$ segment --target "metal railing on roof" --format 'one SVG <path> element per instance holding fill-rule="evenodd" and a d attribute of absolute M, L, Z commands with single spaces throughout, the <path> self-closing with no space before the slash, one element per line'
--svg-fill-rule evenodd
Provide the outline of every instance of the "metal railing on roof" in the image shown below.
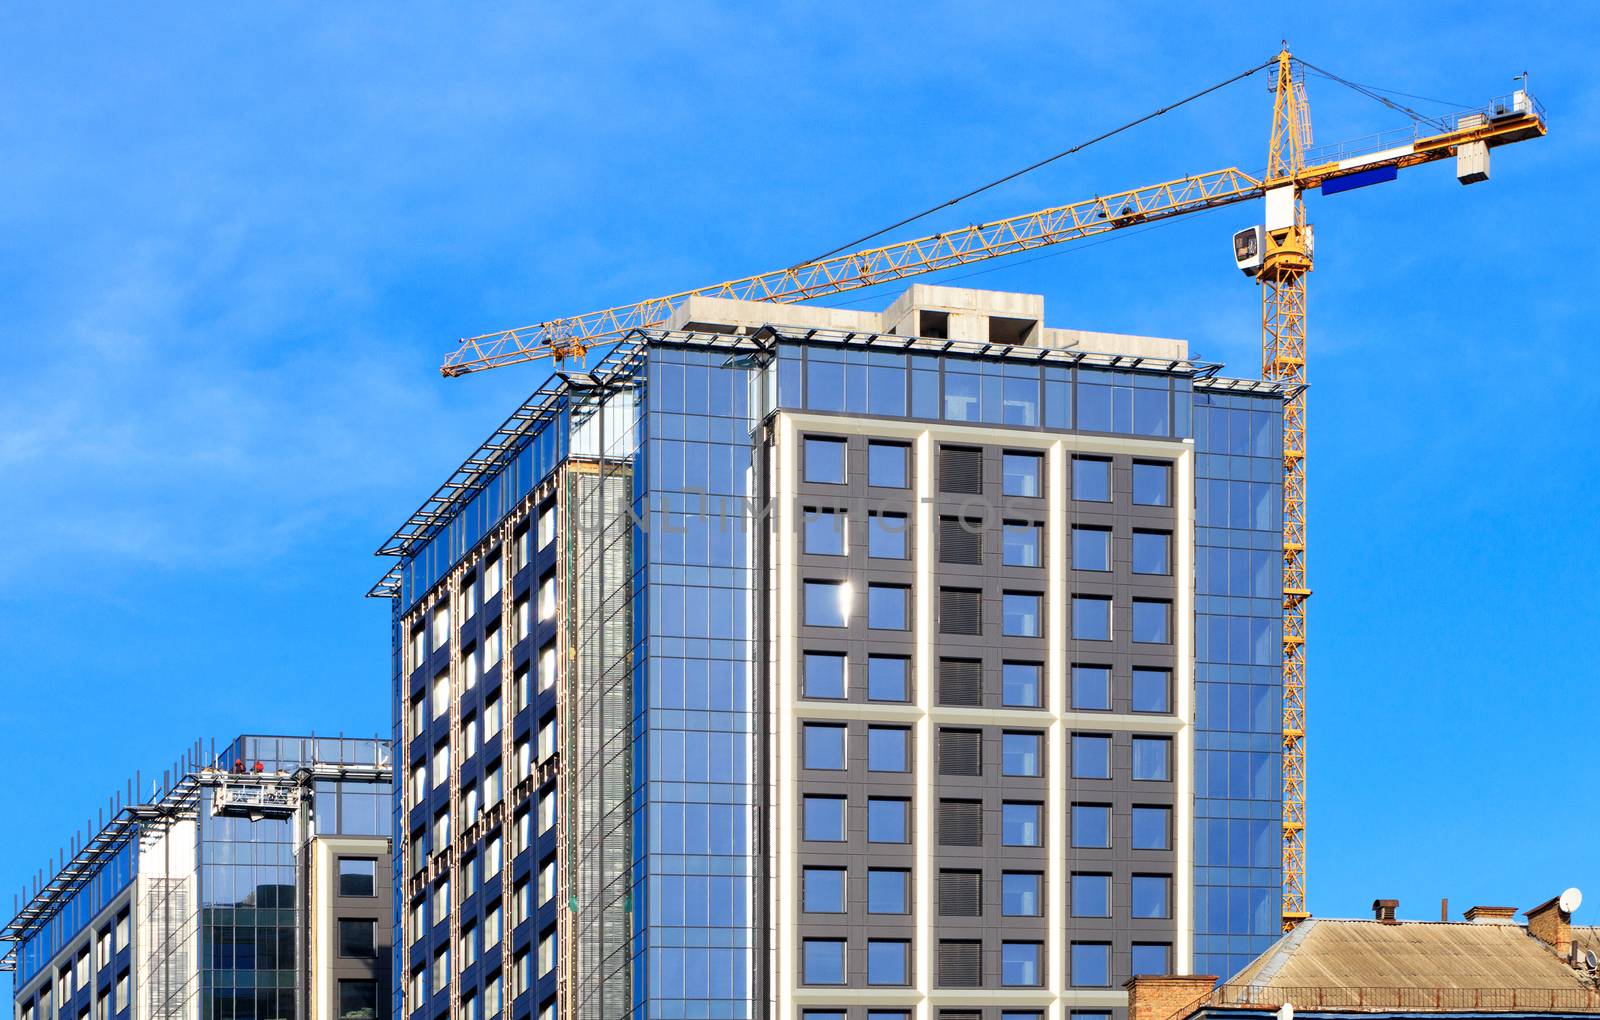
<path fill-rule="evenodd" d="M 1502 1011 L 1562 1010 L 1578 1012 L 1600 1012 L 1600 990 L 1579 986 L 1575 983 L 1561 988 L 1525 988 L 1489 987 L 1475 988 L 1286 986 L 1272 985 L 1221 985 L 1211 995 L 1211 1005 L 1276 1008 L 1290 1003 L 1298 1010 L 1313 1010 Z"/>

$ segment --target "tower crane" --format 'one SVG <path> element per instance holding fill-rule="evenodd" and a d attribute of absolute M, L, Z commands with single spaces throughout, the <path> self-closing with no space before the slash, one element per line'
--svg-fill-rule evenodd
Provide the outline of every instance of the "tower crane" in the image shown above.
<path fill-rule="evenodd" d="M 1305 847 L 1306 809 L 1305 766 L 1306 609 L 1311 590 L 1307 579 L 1306 486 L 1307 277 L 1313 266 L 1313 230 L 1306 218 L 1304 195 L 1315 188 L 1327 195 L 1395 179 L 1400 169 L 1455 157 L 1458 180 L 1465 185 L 1488 180 L 1490 149 L 1547 134 L 1545 114 L 1520 77 L 1521 88 L 1472 111 L 1418 125 L 1407 138 L 1314 152 L 1304 82 L 1307 66 L 1285 48 L 1254 70 L 1275 69 L 1274 102 L 1266 171 L 1258 175 L 1229 167 L 897 243 L 824 257 L 794 266 L 638 302 L 462 339 L 440 368 L 447 378 L 540 359 L 582 358 L 590 348 L 619 340 L 632 330 L 659 325 L 691 297 L 702 296 L 783 303 L 818 298 L 1252 200 L 1263 200 L 1263 222 L 1233 235 L 1235 265 L 1261 285 L 1262 377 L 1284 386 L 1282 630 L 1282 925 L 1286 932 L 1306 916 Z"/>

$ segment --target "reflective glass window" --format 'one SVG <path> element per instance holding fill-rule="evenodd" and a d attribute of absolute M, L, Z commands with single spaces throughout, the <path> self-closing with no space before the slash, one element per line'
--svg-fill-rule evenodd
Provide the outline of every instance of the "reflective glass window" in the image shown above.
<path fill-rule="evenodd" d="M 846 533 L 846 515 L 833 509 L 806 507 L 803 515 L 804 535 L 803 552 L 813 555 L 843 555 L 845 551 Z"/>
<path fill-rule="evenodd" d="M 909 729 L 901 727 L 868 726 L 868 771 L 883 772 L 905 772 L 909 770 L 908 759 Z"/>
<path fill-rule="evenodd" d="M 872 629 L 904 630 L 908 628 L 909 589 L 903 586 L 885 585 L 868 585 L 868 627 Z"/>
<path fill-rule="evenodd" d="M 1002 776 L 1035 777 L 1042 775 L 1041 760 L 1042 735 L 1035 732 L 1015 732 L 1007 731 L 1002 734 Z"/>
<path fill-rule="evenodd" d="M 848 613 L 849 589 L 844 582 L 831 582 L 807 581 L 804 585 L 804 623 L 809 626 L 844 627 Z"/>
<path fill-rule="evenodd" d="M 803 838 L 809 841 L 843 841 L 845 837 L 845 811 L 846 801 L 844 797 L 804 796 L 803 801 Z"/>
<path fill-rule="evenodd" d="M 1131 707 L 1134 712 L 1164 713 L 1171 711 L 1170 700 L 1171 676 L 1170 670 L 1147 667 L 1134 667 L 1131 672 Z"/>
<path fill-rule="evenodd" d="M 829 653 L 805 653 L 803 660 L 802 685 L 804 697 L 812 698 L 841 699 L 845 697 L 845 655 Z"/>
<path fill-rule="evenodd" d="M 1088 457 L 1074 457 L 1073 462 L 1073 485 L 1072 498 L 1081 501 L 1109 502 L 1111 498 L 1111 463 L 1109 459 Z"/>
<path fill-rule="evenodd" d="M 1166 532 L 1135 530 L 1132 537 L 1132 572 L 1144 574 L 1166 575 L 1171 573 L 1170 552 L 1171 534 Z"/>
<path fill-rule="evenodd" d="M 869 939 L 867 943 L 867 984 L 872 985 L 905 985 L 909 983 L 909 942 L 904 940 Z"/>
<path fill-rule="evenodd" d="M 868 871 L 867 891 L 868 895 L 867 913 L 882 914 L 905 914 L 909 912 L 909 872 L 902 869 L 874 869 Z"/>
<path fill-rule="evenodd" d="M 1170 945 L 1163 943 L 1133 943 L 1131 947 L 1130 964 L 1130 972 L 1132 976 L 1147 975 L 1162 975 L 1170 973 Z"/>
<path fill-rule="evenodd" d="M 1087 779 L 1109 779 L 1111 775 L 1111 739 L 1108 735 L 1075 733 L 1072 736 L 1072 774 L 1074 778 Z"/>
<path fill-rule="evenodd" d="M 1130 887 L 1130 915 L 1135 918 L 1165 918 L 1170 916 L 1169 892 L 1170 888 L 1170 877 L 1163 875 L 1132 875 Z"/>
<path fill-rule="evenodd" d="M 1108 528 L 1074 526 L 1072 530 L 1072 568 L 1076 570 L 1097 571 L 1111 571 L 1111 532 Z"/>
<path fill-rule="evenodd" d="M 1073 710 L 1104 711 L 1111 709 L 1111 667 L 1096 665 L 1074 664 L 1072 668 L 1072 706 Z"/>
<path fill-rule="evenodd" d="M 1110 944 L 1104 943 L 1073 942 L 1071 946 L 1070 957 L 1070 976 L 1071 984 L 1076 987 L 1106 987 L 1110 985 Z"/>
<path fill-rule="evenodd" d="M 1035 453 L 1017 453 L 1007 452 L 1002 455 L 1002 491 L 1004 495 L 1034 498 L 1042 496 L 1043 455 Z"/>
<path fill-rule="evenodd" d="M 1134 461 L 1132 473 L 1132 502 L 1137 505 L 1165 506 L 1170 505 L 1170 464 L 1161 462 Z"/>
<path fill-rule="evenodd" d="M 803 745 L 804 767 L 810 769 L 841 770 L 845 768 L 845 729 L 843 725 L 808 723 L 803 725 Z"/>
<path fill-rule="evenodd" d="M 868 484 L 877 487 L 903 489 L 909 487 L 909 446 L 897 443 L 868 442 Z"/>
<path fill-rule="evenodd" d="M 1042 566 L 1042 528 L 1036 524 L 1016 522 L 1005 522 L 1002 529 L 1002 563 L 1007 566 L 1036 567 Z"/>
<path fill-rule="evenodd" d="M 892 513 L 874 513 L 868 516 L 868 556 L 874 558 L 905 559 L 907 555 L 909 528 L 909 520 L 906 514 Z"/>
<path fill-rule="evenodd" d="M 1133 779 L 1163 781 L 1170 779 L 1170 760 L 1171 742 L 1169 738 L 1161 737 L 1136 736 L 1132 739 L 1133 755 Z"/>
<path fill-rule="evenodd" d="M 839 985 L 844 983 L 845 940 L 839 939 L 808 939 L 802 941 L 802 981 L 809 985 Z"/>
<path fill-rule="evenodd" d="M 1072 599 L 1073 629 L 1073 638 L 1079 640 L 1111 640 L 1111 601 L 1110 597 L 1074 595 Z"/>
<path fill-rule="evenodd" d="M 1071 900 L 1070 907 L 1071 917 L 1110 917 L 1111 878 L 1110 874 L 1090 873 L 1074 873 L 1071 877 L 1070 896 Z"/>
<path fill-rule="evenodd" d="M 1001 899 L 1003 916 L 1040 916 L 1042 901 L 1042 874 L 1035 872 L 1004 872 L 1002 876 Z"/>
<path fill-rule="evenodd" d="M 1001 963 L 1002 986 L 1037 987 L 1041 982 L 1041 968 L 1042 944 L 1038 942 L 1008 942 L 1002 942 Z"/>
<path fill-rule="evenodd" d="M 875 701 L 904 702 L 909 700 L 909 658 L 896 656 L 869 656 L 867 661 L 868 679 L 868 700 Z"/>
<path fill-rule="evenodd" d="M 1039 663 L 1005 662 L 1002 666 L 1002 704 L 1007 707 L 1022 707 L 1035 708 L 1041 706 L 1042 668 Z"/>
<path fill-rule="evenodd" d="M 1135 599 L 1132 606 L 1132 641 L 1143 643 L 1170 643 L 1170 618 L 1171 604 L 1164 601 Z"/>
<path fill-rule="evenodd" d="M 1134 806 L 1132 809 L 1131 844 L 1134 849 L 1163 850 L 1170 850 L 1170 808 L 1163 806 Z"/>
<path fill-rule="evenodd" d="M 1004 802 L 1002 806 L 1001 828 L 1002 846 L 1040 846 L 1042 805 L 1037 803 L 1017 802 Z"/>
<path fill-rule="evenodd" d="M 867 838 L 869 842 L 903 844 L 908 842 L 910 804 L 909 799 L 868 797 L 868 829 Z"/>
<path fill-rule="evenodd" d="M 1071 846 L 1082 848 L 1108 848 L 1110 844 L 1110 809 L 1108 805 L 1092 804 L 1073 804 L 1071 810 Z"/>
<path fill-rule="evenodd" d="M 802 880 L 803 911 L 811 913 L 843 913 L 845 909 L 846 870 L 841 868 L 808 868 L 803 869 Z"/>
<path fill-rule="evenodd" d="M 804 440 L 804 481 L 811 483 L 844 484 L 846 478 L 846 456 L 847 444 L 845 440 L 809 437 Z"/>
<path fill-rule="evenodd" d="M 1042 632 L 1041 595 L 1030 593 L 1004 592 L 1002 598 L 1002 634 L 1008 636 L 1039 637 Z"/>

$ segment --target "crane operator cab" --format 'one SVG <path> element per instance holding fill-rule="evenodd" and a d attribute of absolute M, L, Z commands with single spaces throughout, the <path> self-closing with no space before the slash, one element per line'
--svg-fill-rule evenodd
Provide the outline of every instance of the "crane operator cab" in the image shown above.
<path fill-rule="evenodd" d="M 1262 267 L 1265 244 L 1264 228 L 1258 225 L 1238 231 L 1233 235 L 1234 254 L 1237 267 L 1248 276 L 1255 277 Z"/>

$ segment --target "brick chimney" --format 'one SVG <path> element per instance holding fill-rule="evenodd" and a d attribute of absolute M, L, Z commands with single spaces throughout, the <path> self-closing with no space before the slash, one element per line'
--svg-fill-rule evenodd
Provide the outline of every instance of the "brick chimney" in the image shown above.
<path fill-rule="evenodd" d="M 1134 976 L 1124 984 L 1128 995 L 1128 1020 L 1183 1020 L 1207 1001 L 1217 981 L 1217 976 L 1197 975 L 1147 975 Z"/>
<path fill-rule="evenodd" d="M 1378 899 L 1373 901 L 1372 908 L 1374 915 L 1374 919 L 1389 924 L 1394 924 L 1398 923 L 1396 916 L 1398 905 L 1398 900 L 1392 899 Z"/>
<path fill-rule="evenodd" d="M 1558 956 L 1565 959 L 1570 955 L 1572 945 L 1571 926 L 1571 914 L 1561 908 L 1559 896 L 1526 911 L 1527 929 L 1530 934 L 1552 947 Z"/>
<path fill-rule="evenodd" d="M 1463 915 L 1466 921 L 1477 924 L 1511 924 L 1517 911 L 1515 907 L 1476 905 L 1466 910 Z"/>

